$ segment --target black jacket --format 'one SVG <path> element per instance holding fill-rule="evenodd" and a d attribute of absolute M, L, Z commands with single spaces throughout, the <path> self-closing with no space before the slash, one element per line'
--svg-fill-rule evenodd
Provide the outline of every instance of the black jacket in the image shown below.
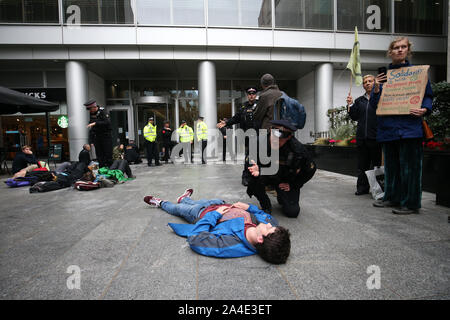
<path fill-rule="evenodd" d="M 112 131 L 111 122 L 108 114 L 103 107 L 100 107 L 96 114 L 90 115 L 89 124 L 94 122 L 97 124 L 91 128 L 89 134 L 89 142 L 90 144 L 94 143 L 97 138 L 111 137 Z"/>
<path fill-rule="evenodd" d="M 33 154 L 29 155 L 22 152 L 18 152 L 13 160 L 12 166 L 12 170 L 13 174 L 14 174 L 30 165 L 31 164 L 37 164 L 37 160 Z"/>
<path fill-rule="evenodd" d="M 292 189 L 300 188 L 314 175 L 316 168 L 315 162 L 313 161 L 311 156 L 303 144 L 294 137 L 293 137 L 288 141 L 279 150 L 279 167 L 278 171 L 275 175 L 267 176 L 263 176 L 266 184 L 277 185 L 280 183 L 289 183 Z M 264 167 L 268 165 L 260 165 L 260 167 Z M 296 171 L 300 169 L 298 173 Z"/>
<path fill-rule="evenodd" d="M 161 134 L 163 142 L 165 145 L 169 145 L 173 142 L 171 142 L 172 132 L 173 132 L 172 129 L 163 128 L 161 131 Z"/>
<path fill-rule="evenodd" d="M 89 151 L 88 151 L 84 149 L 79 153 L 79 162 L 85 163 L 87 167 L 90 164 L 91 160 Z"/>
<path fill-rule="evenodd" d="M 255 121 L 254 115 L 258 104 L 257 99 L 252 105 L 247 101 L 238 109 L 236 113 L 232 118 L 228 119 L 226 123 L 226 127 L 230 127 L 235 124 L 239 124 L 241 129 L 245 131 L 251 128 L 258 129 L 258 127 Z"/>
<path fill-rule="evenodd" d="M 357 140 L 367 139 L 371 139 L 375 140 L 377 132 L 377 121 L 376 110 L 370 107 L 368 99 L 364 96 L 361 96 L 355 100 L 353 105 L 349 109 L 349 115 L 352 120 L 358 122 L 357 126 L 356 137 Z"/>

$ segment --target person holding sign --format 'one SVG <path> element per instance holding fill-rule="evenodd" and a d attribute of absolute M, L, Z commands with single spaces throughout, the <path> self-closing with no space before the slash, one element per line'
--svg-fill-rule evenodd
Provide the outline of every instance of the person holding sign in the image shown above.
<path fill-rule="evenodd" d="M 377 207 L 393 207 L 393 214 L 405 214 L 418 213 L 421 206 L 422 184 L 423 139 L 422 116 L 431 113 L 432 105 L 432 90 L 426 74 L 429 66 L 421 66 L 413 67 L 408 60 L 412 53 L 410 40 L 406 37 L 401 37 L 391 42 L 388 51 L 388 55 L 392 60 L 386 73 L 379 73 L 375 79 L 375 84 L 368 104 L 376 110 L 378 118 L 377 141 L 382 143 L 385 162 L 385 194 L 383 199 L 376 201 L 373 205 Z"/>

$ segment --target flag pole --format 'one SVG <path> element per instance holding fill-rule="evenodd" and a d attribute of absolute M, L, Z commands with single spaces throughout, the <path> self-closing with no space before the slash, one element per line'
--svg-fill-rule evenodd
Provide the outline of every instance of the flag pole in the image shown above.
<path fill-rule="evenodd" d="M 349 94 L 351 97 L 352 89 L 352 85 L 353 81 L 352 77 L 352 73 L 350 73 L 350 87 Z"/>

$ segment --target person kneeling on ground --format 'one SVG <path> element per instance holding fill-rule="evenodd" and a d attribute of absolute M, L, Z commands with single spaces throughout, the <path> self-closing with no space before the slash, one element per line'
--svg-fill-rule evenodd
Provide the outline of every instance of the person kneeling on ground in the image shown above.
<path fill-rule="evenodd" d="M 266 192 L 266 187 L 275 189 L 277 196 L 277 201 L 281 205 L 283 214 L 288 217 L 295 218 L 300 214 L 300 188 L 314 176 L 316 169 L 315 163 L 303 144 L 295 138 L 294 134 L 297 129 L 293 124 L 286 120 L 270 120 L 272 126 L 270 131 L 268 151 L 278 149 L 279 154 L 278 165 L 278 171 L 272 175 L 262 175 L 259 167 L 270 166 L 271 164 L 266 165 L 256 164 L 255 161 L 251 160 L 252 165 L 248 168 L 251 174 L 247 189 L 247 193 L 250 197 L 254 195 L 260 203 L 262 210 L 269 213 L 273 212 L 271 202 Z"/>
<path fill-rule="evenodd" d="M 232 204 L 225 204 L 224 200 L 216 199 L 207 200 L 203 199 L 195 201 L 190 198 L 194 189 L 187 189 L 174 203 L 151 196 L 145 196 L 144 201 L 149 205 L 160 208 L 172 215 L 184 218 L 190 224 L 180 224 L 168 223 L 177 235 L 187 237 L 190 248 L 201 255 L 223 258 L 241 257 L 258 254 L 267 262 L 275 264 L 282 264 L 286 262 L 290 252 L 290 233 L 286 228 L 279 226 L 277 221 L 270 215 L 259 209 L 254 205 L 240 202 Z"/>

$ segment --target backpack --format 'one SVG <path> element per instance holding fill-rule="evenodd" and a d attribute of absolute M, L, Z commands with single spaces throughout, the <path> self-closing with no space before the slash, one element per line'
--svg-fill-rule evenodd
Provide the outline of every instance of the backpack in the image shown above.
<path fill-rule="evenodd" d="M 274 120 L 288 120 L 293 124 L 299 129 L 303 129 L 305 125 L 306 117 L 306 112 L 304 106 L 295 99 L 290 97 L 284 92 L 282 90 L 282 95 L 275 101 L 274 108 Z"/>
<path fill-rule="evenodd" d="M 88 191 L 101 188 L 100 187 L 100 183 L 98 182 L 87 181 L 83 181 L 79 180 L 80 181 L 76 181 L 74 186 L 77 190 L 84 191 Z"/>

